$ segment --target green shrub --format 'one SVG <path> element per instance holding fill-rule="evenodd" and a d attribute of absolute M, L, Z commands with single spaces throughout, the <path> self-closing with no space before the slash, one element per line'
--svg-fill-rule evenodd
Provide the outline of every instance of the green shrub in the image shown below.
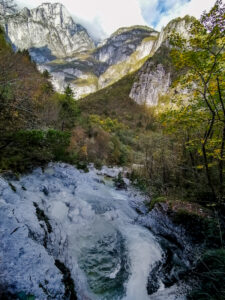
<path fill-rule="evenodd" d="M 41 165 L 50 161 L 58 161 L 60 160 L 65 161 L 68 155 L 67 150 L 70 140 L 70 134 L 68 133 L 50 129 L 46 131 L 40 130 L 21 130 L 15 133 L 8 137 L 11 142 L 9 146 L 1 151 L 0 156 L 0 170 L 12 170 L 22 172 L 33 167 L 34 166 Z"/>
<path fill-rule="evenodd" d="M 95 168 L 99 170 L 101 170 L 103 165 L 102 161 L 99 159 L 97 159 L 94 163 Z"/>
<path fill-rule="evenodd" d="M 200 279 L 200 285 L 198 289 L 194 291 L 189 295 L 189 299 L 196 300 L 220 300 L 225 299 L 225 249 L 221 249 L 214 250 L 208 250 L 200 259 L 197 266 L 196 271 Z"/>
<path fill-rule="evenodd" d="M 115 186 L 119 189 L 126 189 L 127 187 L 127 186 L 123 179 L 122 174 L 121 172 L 120 172 L 117 177 L 115 177 L 113 181 L 114 181 Z"/>
<path fill-rule="evenodd" d="M 152 198 L 149 204 L 149 210 L 152 211 L 150 210 L 154 209 L 155 205 L 158 203 L 162 203 L 166 202 L 166 198 L 161 196 L 162 197 L 158 197 Z"/>
<path fill-rule="evenodd" d="M 139 173 L 133 170 L 130 174 L 129 177 L 129 178 L 134 186 L 143 192 L 146 193 L 148 189 L 148 185 L 147 181 L 145 177 L 140 175 Z"/>

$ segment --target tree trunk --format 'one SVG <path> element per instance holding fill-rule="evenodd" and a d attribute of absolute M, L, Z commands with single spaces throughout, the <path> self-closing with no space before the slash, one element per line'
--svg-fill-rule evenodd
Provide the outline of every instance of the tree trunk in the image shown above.
<path fill-rule="evenodd" d="M 223 129 L 222 139 L 220 155 L 219 167 L 220 185 L 220 196 L 221 200 L 223 196 L 223 184 L 224 186 L 223 179 L 224 162 L 224 156 L 225 140 L 225 125 Z"/>
<path fill-rule="evenodd" d="M 215 198 L 216 200 L 216 195 L 214 187 L 211 176 L 209 168 L 207 154 L 206 150 L 206 146 L 208 141 L 208 139 L 212 131 L 215 119 L 215 114 L 212 114 L 212 118 L 210 124 L 209 129 L 206 131 L 204 141 L 202 145 L 203 156 L 204 158 L 204 163 L 206 172 L 206 176 L 208 181 L 208 184 L 212 192 L 214 200 Z"/>

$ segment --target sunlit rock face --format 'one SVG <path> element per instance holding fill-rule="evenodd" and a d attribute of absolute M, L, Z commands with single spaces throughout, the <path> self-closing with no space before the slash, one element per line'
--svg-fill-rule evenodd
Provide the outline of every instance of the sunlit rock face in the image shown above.
<path fill-rule="evenodd" d="M 35 9 L 30 10 L 25 8 L 20 11 L 7 11 L 2 8 L 2 14 L 1 23 L 4 27 L 8 38 L 11 42 L 15 49 L 28 49 L 33 60 L 38 64 L 38 68 L 42 71 L 46 69 L 51 73 L 53 86 L 58 92 L 63 92 L 66 86 L 70 84 L 76 99 L 83 97 L 113 83 L 129 73 L 135 71 L 143 64 L 142 59 L 149 55 L 154 45 L 159 33 L 152 29 L 146 26 L 135 26 L 119 29 L 107 39 L 96 47 L 85 29 L 80 25 L 75 23 L 63 5 L 57 3 L 55 4 L 45 3 Z"/>
<path fill-rule="evenodd" d="M 56 57 L 66 57 L 71 55 L 75 52 L 94 48 L 94 43 L 88 34 L 85 28 L 80 25 L 75 23 L 63 5 L 57 3 L 53 4 L 45 3 L 34 9 L 29 10 L 26 7 L 16 14 L 13 14 L 2 20 L 2 22 L 5 28 L 7 35 L 11 42 L 16 48 L 21 50 L 26 49 L 32 49 L 31 54 L 36 62 L 47 60 Z"/>
<path fill-rule="evenodd" d="M 67 84 L 69 83 L 74 92 L 75 99 L 78 99 L 107 86 L 113 83 L 129 73 L 137 70 L 143 64 L 142 59 L 150 54 L 156 41 L 158 36 L 157 32 L 147 27 L 137 26 L 128 28 L 124 28 L 118 31 L 96 48 L 96 50 L 86 51 L 74 54 L 73 57 L 53 60 L 47 63 L 41 64 L 40 68 L 43 70 L 47 68 L 52 75 L 52 82 L 57 91 L 62 92 Z"/>
<path fill-rule="evenodd" d="M 169 22 L 167 26 L 161 30 L 158 40 L 155 46 L 155 51 L 157 51 L 163 43 L 166 43 L 168 47 L 169 43 L 169 37 L 174 31 L 182 35 L 183 37 L 188 38 L 189 35 L 188 32 L 191 26 L 191 25 L 195 19 L 194 17 L 191 17 L 187 15 L 183 18 L 177 18 Z"/>
<path fill-rule="evenodd" d="M 130 97 L 138 103 L 145 103 L 148 105 L 156 105 L 158 102 L 159 95 L 166 92 L 170 83 L 170 75 L 164 68 L 163 63 L 159 62 L 153 68 L 149 63 L 145 64 L 148 59 L 155 56 L 162 45 L 169 46 L 168 37 L 174 30 L 186 36 L 192 22 L 194 19 L 188 16 L 182 19 L 178 18 L 170 22 L 160 33 L 149 27 L 145 26 L 134 26 L 119 29 L 108 38 L 96 46 L 94 41 L 89 35 L 85 28 L 75 22 L 62 4 L 58 4 L 45 3 L 34 9 L 29 9 L 25 8 L 20 11 L 16 11 L 15 8 L 8 8 L 0 5 L 0 23 L 5 29 L 8 39 L 12 44 L 15 50 L 19 50 L 28 49 L 33 60 L 37 63 L 39 70 L 43 71 L 46 69 L 51 73 L 53 85 L 57 92 L 62 92 L 69 83 L 76 99 L 80 99 L 100 89 L 107 87 L 125 76 L 140 69 L 139 76 L 136 80 L 131 90 Z"/>
<path fill-rule="evenodd" d="M 133 85 L 132 89 L 130 93 L 130 97 L 135 100 L 139 104 L 145 104 L 149 106 L 154 106 L 158 104 L 158 100 L 160 95 L 164 95 L 168 91 L 170 84 L 170 73 L 166 73 L 165 69 L 164 69 L 163 65 L 159 64 L 155 67 L 151 62 L 147 62 L 142 68 L 139 74 L 139 79 Z"/>
<path fill-rule="evenodd" d="M 128 74 L 138 70 L 141 67 L 148 57 L 154 54 L 154 47 L 158 37 L 158 33 L 155 31 L 149 31 L 148 37 L 144 37 L 134 51 L 129 55 L 127 54 L 125 61 L 121 57 L 117 56 L 117 62 L 109 66 L 105 72 L 99 77 L 99 88 L 103 88 L 117 81 Z M 133 29 L 134 32 L 137 32 L 137 29 Z M 126 47 L 126 42 L 124 46 Z M 130 39 L 127 40 L 130 42 Z"/>
<path fill-rule="evenodd" d="M 148 27 L 142 26 L 132 26 L 134 27 L 120 28 L 114 33 L 106 40 L 102 43 L 100 47 L 95 50 L 94 57 L 98 60 L 102 62 L 106 62 L 107 64 L 112 65 L 126 60 L 137 48 L 145 38 L 152 36 L 156 37 L 159 34 L 155 30 Z"/>
<path fill-rule="evenodd" d="M 145 104 L 148 106 L 157 106 L 160 96 L 165 95 L 169 91 L 172 81 L 172 76 L 170 68 L 168 68 L 168 64 L 171 65 L 171 59 L 168 55 L 170 47 L 169 42 L 169 37 L 174 31 L 182 35 L 183 37 L 188 38 L 188 32 L 192 23 L 194 18 L 187 16 L 182 19 L 178 18 L 173 20 L 164 28 L 162 30 L 157 39 L 153 45 L 151 50 L 153 54 L 151 58 L 141 67 L 137 75 L 129 96 L 136 102 L 139 104 Z M 166 52 L 167 60 L 163 54 L 162 48 L 168 49 Z"/>

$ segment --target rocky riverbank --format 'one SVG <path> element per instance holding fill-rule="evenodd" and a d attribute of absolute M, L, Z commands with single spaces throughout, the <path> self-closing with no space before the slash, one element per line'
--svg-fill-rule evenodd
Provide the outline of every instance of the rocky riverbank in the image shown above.
<path fill-rule="evenodd" d="M 84 173 L 71 166 L 64 164 L 50 164 L 44 169 L 38 168 L 29 175 L 23 176 L 19 179 L 9 178 L 0 180 L 0 226 L 1 244 L 0 257 L 1 261 L 0 272 L 1 299 L 126 299 L 130 300 L 143 299 L 184 299 L 187 291 L 187 286 L 184 282 L 192 265 L 196 248 L 182 226 L 174 224 L 164 205 L 159 205 L 149 212 L 145 203 L 146 199 L 126 181 L 127 189 L 116 189 L 113 180 L 108 177 L 118 176 L 120 169 L 112 169 L 104 167 L 101 172 L 91 167 L 88 173 Z"/>

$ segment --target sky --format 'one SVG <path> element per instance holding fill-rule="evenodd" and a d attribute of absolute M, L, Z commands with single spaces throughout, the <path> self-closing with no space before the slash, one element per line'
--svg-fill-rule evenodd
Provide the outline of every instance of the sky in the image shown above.
<path fill-rule="evenodd" d="M 204 10 L 209 10 L 214 4 L 216 0 L 44 0 L 14 0 L 21 7 L 33 8 L 45 2 L 53 2 L 51 3 L 59 2 L 64 5 L 73 17 L 75 21 L 83 25 L 88 30 L 91 35 L 97 39 L 102 39 L 107 37 L 121 27 L 136 25 L 147 25 L 154 28 L 159 31 L 171 20 L 177 17 L 182 17 L 188 14 L 199 18 Z"/>

